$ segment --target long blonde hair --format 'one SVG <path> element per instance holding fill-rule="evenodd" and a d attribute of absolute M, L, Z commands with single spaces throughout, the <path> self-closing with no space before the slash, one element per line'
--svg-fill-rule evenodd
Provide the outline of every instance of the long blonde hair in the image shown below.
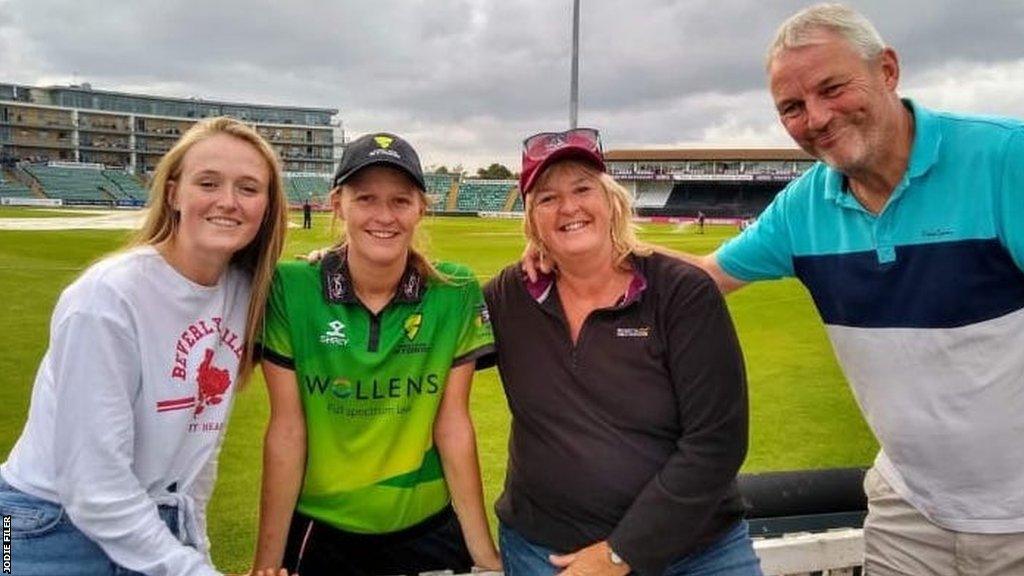
<path fill-rule="evenodd" d="M 535 181 L 530 189 L 536 189 L 558 171 L 567 171 L 598 180 L 610 208 L 610 230 L 613 252 L 613 264 L 621 268 L 628 268 L 627 260 L 630 255 L 646 256 L 652 253 L 652 248 L 637 238 L 637 227 L 632 220 L 634 215 L 632 194 L 608 174 L 590 164 L 572 159 L 568 159 L 551 163 Z M 525 201 L 524 234 L 528 242 L 535 247 L 542 258 L 550 260 L 550 251 L 544 244 L 533 220 L 536 195 L 527 193 Z"/>
<path fill-rule="evenodd" d="M 258 232 L 252 242 L 232 255 L 231 262 L 249 273 L 252 280 L 251 297 L 248 307 L 244 337 L 244 348 L 239 367 L 239 382 L 245 383 L 253 367 L 253 353 L 257 334 L 263 324 L 265 304 L 274 270 L 283 248 L 287 226 L 287 202 L 280 161 L 273 149 L 254 129 L 239 121 L 228 117 L 215 117 L 200 121 L 191 127 L 160 160 L 153 175 L 150 186 L 149 212 L 142 227 L 130 242 L 128 246 L 157 245 L 174 238 L 178 232 L 179 215 L 173 207 L 168 184 L 180 178 L 184 156 L 197 143 L 213 136 L 224 134 L 243 140 L 253 146 L 266 161 L 270 170 L 269 195 L 268 204 Z"/>

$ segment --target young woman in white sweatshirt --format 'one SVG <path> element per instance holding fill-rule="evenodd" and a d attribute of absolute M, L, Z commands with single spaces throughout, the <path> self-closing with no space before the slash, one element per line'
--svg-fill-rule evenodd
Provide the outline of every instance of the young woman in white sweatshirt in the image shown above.
<path fill-rule="evenodd" d="M 15 574 L 85 574 L 218 575 L 209 558 L 205 510 L 214 485 L 217 460 L 235 390 L 252 370 L 254 333 L 261 324 L 268 287 L 284 241 L 287 208 L 279 162 L 272 148 L 253 129 L 233 119 L 215 118 L 199 122 L 162 158 L 152 179 L 149 215 L 130 247 L 91 266 L 61 294 L 52 317 L 48 349 L 37 372 L 26 427 L 0 470 L 0 513 L 12 516 L 11 566 Z"/>

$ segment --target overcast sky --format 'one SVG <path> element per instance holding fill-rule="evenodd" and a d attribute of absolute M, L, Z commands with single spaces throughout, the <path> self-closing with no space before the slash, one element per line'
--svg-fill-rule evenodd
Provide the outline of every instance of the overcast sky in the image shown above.
<path fill-rule="evenodd" d="M 448 0 L 186 1 L 0 0 L 0 82 L 46 85 L 88 82 L 95 88 L 257 103 L 338 108 L 348 136 L 388 129 L 411 139 L 427 165 L 460 163 L 471 170 L 498 160 L 516 170 L 521 138 L 536 131 L 564 129 L 568 124 L 572 0 Z M 763 52 L 781 20 L 807 3 L 767 0 L 582 0 L 579 124 L 601 128 L 606 149 L 660 146 L 790 146 L 774 115 L 762 68 Z M 887 42 L 898 50 L 902 64 L 901 93 L 932 107 L 1024 116 L 1024 0 L 868 0 L 849 3 L 872 19 Z"/>

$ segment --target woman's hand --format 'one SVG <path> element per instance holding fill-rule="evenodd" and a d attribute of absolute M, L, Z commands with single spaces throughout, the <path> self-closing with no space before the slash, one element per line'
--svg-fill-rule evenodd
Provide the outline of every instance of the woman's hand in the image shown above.
<path fill-rule="evenodd" d="M 625 563 L 613 563 L 611 559 L 611 550 L 606 541 L 601 541 L 573 553 L 562 555 L 551 555 L 548 560 L 557 568 L 563 569 L 559 575 L 572 576 L 624 576 L 630 572 L 630 566 Z"/>
<path fill-rule="evenodd" d="M 332 248 L 321 248 L 312 250 L 307 254 L 300 254 L 296 255 L 296 259 L 307 261 L 310 265 L 314 265 L 321 261 L 329 253 Z"/>

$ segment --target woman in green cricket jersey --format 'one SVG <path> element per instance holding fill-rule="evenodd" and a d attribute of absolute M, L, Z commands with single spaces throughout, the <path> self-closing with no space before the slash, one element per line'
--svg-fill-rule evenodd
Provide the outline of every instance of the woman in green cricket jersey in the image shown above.
<path fill-rule="evenodd" d="M 475 360 L 493 351 L 493 336 L 480 288 L 470 269 L 450 263 L 431 264 L 411 246 L 427 204 L 419 157 L 409 144 L 395 135 L 378 133 L 358 138 L 347 147 L 336 173 L 331 198 L 336 217 L 345 223 L 346 239 L 314 266 L 297 262 L 280 263 L 272 285 L 263 340 L 263 367 L 270 395 L 271 415 L 265 438 L 260 523 L 255 568 L 283 567 L 306 576 L 321 574 L 406 574 L 445 569 L 467 573 L 472 566 L 501 569 L 484 510 L 475 435 L 467 407 Z"/>

